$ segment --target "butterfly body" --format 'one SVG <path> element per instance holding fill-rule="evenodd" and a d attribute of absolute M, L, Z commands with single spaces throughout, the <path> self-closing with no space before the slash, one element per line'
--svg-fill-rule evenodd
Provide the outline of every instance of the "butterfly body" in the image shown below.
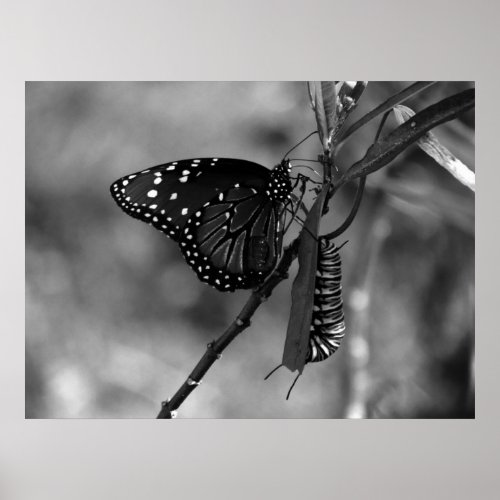
<path fill-rule="evenodd" d="M 262 270 L 265 266 L 267 262 L 267 258 L 269 254 L 269 245 L 264 235 L 260 236 L 253 236 L 250 243 L 250 262 L 252 266 L 254 266 L 256 270 Z"/>
<path fill-rule="evenodd" d="M 178 243 L 185 260 L 201 280 L 222 291 L 233 291 L 239 288 L 250 288 L 262 283 L 275 266 L 281 251 L 284 209 L 292 189 L 290 177 L 290 163 L 284 160 L 272 170 L 255 163 L 244 160 L 217 158 L 200 158 L 167 163 L 123 177 L 111 185 L 111 194 L 119 206 L 129 215 L 152 225 Z"/>

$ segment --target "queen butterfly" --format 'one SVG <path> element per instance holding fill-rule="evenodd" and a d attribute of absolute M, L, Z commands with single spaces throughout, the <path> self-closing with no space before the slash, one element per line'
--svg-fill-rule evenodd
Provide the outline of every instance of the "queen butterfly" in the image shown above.
<path fill-rule="evenodd" d="M 186 262 L 196 273 L 199 279 L 222 291 L 229 291 L 254 287 L 263 282 L 273 269 L 281 252 L 285 213 L 285 209 L 291 201 L 292 184 L 290 175 L 291 165 L 290 160 L 284 160 L 270 170 L 258 164 L 244 160 L 219 158 L 198 158 L 171 162 L 122 177 L 111 185 L 110 190 L 113 198 L 124 212 L 153 226 L 178 243 Z"/>
<path fill-rule="evenodd" d="M 342 276 L 341 269 L 341 262 L 339 251 L 341 247 L 337 248 L 332 240 L 320 236 L 318 248 L 318 257 L 313 306 L 313 310 L 306 363 L 323 361 L 334 353 L 339 347 L 344 334 L 345 327 L 341 291 L 341 280 Z"/>

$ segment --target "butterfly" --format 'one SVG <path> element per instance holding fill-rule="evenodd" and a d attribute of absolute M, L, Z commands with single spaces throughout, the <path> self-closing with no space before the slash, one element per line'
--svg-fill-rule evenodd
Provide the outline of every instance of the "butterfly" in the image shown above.
<path fill-rule="evenodd" d="M 284 159 L 271 170 L 253 162 L 238 159 L 218 158 L 197 158 L 170 162 L 122 177 L 113 183 L 110 188 L 113 199 L 124 212 L 153 226 L 178 243 L 183 256 L 200 280 L 222 291 L 252 288 L 262 283 L 274 268 L 281 253 L 286 208 L 292 201 L 291 194 L 293 190 L 290 161 Z"/>

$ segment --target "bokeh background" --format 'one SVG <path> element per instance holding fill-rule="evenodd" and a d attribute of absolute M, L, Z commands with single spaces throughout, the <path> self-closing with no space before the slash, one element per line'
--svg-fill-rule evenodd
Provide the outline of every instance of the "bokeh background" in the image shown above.
<path fill-rule="evenodd" d="M 110 198 L 109 185 L 119 176 L 172 160 L 208 156 L 243 158 L 273 167 L 285 152 L 316 127 L 304 82 L 160 82 L 156 83 L 30 82 L 26 84 L 26 418 L 64 418 L 155 417 L 161 401 L 176 391 L 213 339 L 219 336 L 246 302 L 248 290 L 225 295 L 199 282 L 172 241 L 150 227 L 125 215 Z M 180 409 L 181 418 L 474 418 L 474 195 L 416 147 L 411 147 L 388 166 L 370 177 L 357 219 L 339 241 L 350 240 L 342 250 L 344 275 L 343 284 L 347 332 L 341 349 L 327 361 L 307 366 L 289 401 L 284 398 L 294 375 L 283 368 L 267 381 L 262 379 L 281 359 L 290 305 L 290 287 L 297 266 L 255 315 L 251 327 L 235 340 Z M 434 130 L 440 141 L 474 170 L 474 111 Z M 339 155 L 340 168 L 346 168 L 362 156 L 375 135 L 377 123 L 371 123 L 352 136 Z M 369 110 L 410 82 L 370 82 L 350 122 Z M 356 187 L 347 185 L 335 197 L 321 228 L 323 232 L 336 228 L 349 212 Z M 446 96 L 474 85 L 469 82 L 440 82 L 406 104 L 417 111 Z M 321 150 L 317 139 L 311 139 L 293 155 L 314 159 Z"/>

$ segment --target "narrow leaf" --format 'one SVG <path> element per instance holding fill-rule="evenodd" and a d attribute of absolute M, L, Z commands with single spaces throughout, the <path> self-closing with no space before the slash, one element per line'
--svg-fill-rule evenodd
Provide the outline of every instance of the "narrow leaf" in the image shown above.
<path fill-rule="evenodd" d="M 334 82 L 309 82 L 308 86 L 311 103 L 311 105 L 315 113 L 318 130 L 324 151 L 327 152 L 329 148 L 328 143 L 329 131 L 335 126 L 336 116 L 335 106 L 336 96 L 335 86 Z"/>
<path fill-rule="evenodd" d="M 285 344 L 282 363 L 292 371 L 298 370 L 302 373 L 305 363 L 310 332 L 316 273 L 318 248 L 318 238 L 319 226 L 324 204 L 329 188 L 328 182 L 323 187 L 308 215 L 301 233 L 298 254 L 299 270 L 292 288 L 292 303 Z"/>
<path fill-rule="evenodd" d="M 365 115 L 346 130 L 339 142 L 338 146 L 344 143 L 347 139 L 350 136 L 360 128 L 373 119 L 389 110 L 395 106 L 407 100 L 416 94 L 436 83 L 434 80 L 430 82 L 417 82 L 411 85 L 394 95 Z"/>
<path fill-rule="evenodd" d="M 326 121 L 328 137 L 330 134 L 334 129 L 336 125 L 337 119 L 336 92 L 335 83 L 332 81 L 321 82 L 321 90 Z"/>
<path fill-rule="evenodd" d="M 427 132 L 421 139 L 417 141 L 417 145 L 426 153 L 433 158 L 436 162 L 447 170 L 459 181 L 473 191 L 475 191 L 475 173 L 471 170 L 462 162 L 451 153 L 447 148 L 443 146 L 432 132 Z M 401 124 L 413 117 L 415 113 L 411 108 L 401 105 L 394 107 L 394 111 L 397 121 Z"/>
<path fill-rule="evenodd" d="M 349 168 L 342 178 L 342 183 L 376 171 L 390 162 L 411 144 L 421 138 L 431 129 L 445 122 L 453 119 L 462 113 L 474 107 L 475 101 L 475 89 L 469 89 L 444 99 L 426 108 L 418 113 L 410 120 L 404 123 L 369 147 L 364 157 Z"/>

